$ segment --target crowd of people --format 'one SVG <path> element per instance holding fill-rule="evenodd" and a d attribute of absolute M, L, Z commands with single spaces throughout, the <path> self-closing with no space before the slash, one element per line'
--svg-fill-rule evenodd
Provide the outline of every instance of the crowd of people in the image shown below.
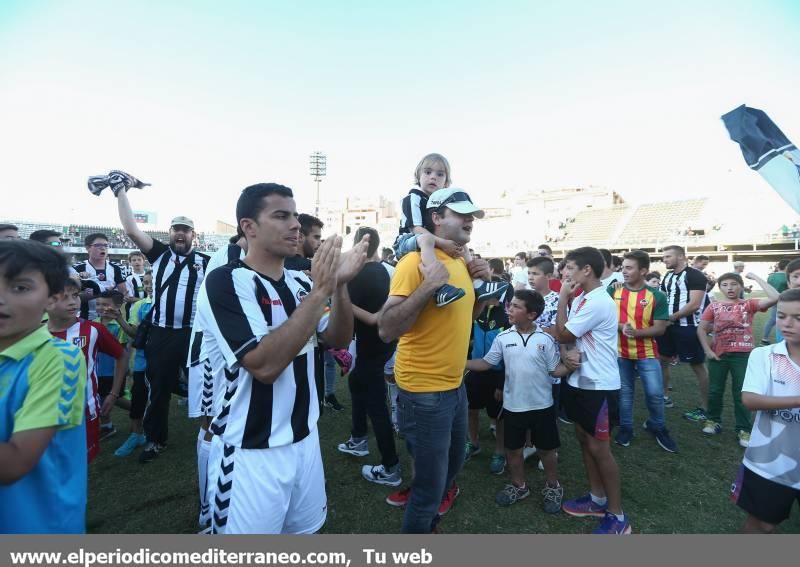
<path fill-rule="evenodd" d="M 800 259 L 781 261 L 766 282 L 740 265 L 717 277 L 705 273 L 708 257 L 688 258 L 680 245 L 663 248 L 664 275 L 650 270 L 651 254 L 635 249 L 619 257 L 592 247 L 575 248 L 558 262 L 547 244 L 510 262 L 482 258 L 468 243 L 483 212 L 463 189 L 452 187 L 449 161 L 439 154 L 428 154 L 416 166 L 413 187 L 401 203 L 402 225 L 393 246 L 382 248 L 376 229 L 363 227 L 356 232 L 352 248 L 343 253 L 341 236 L 322 237 L 323 222 L 297 210 L 291 188 L 271 182 L 245 187 L 236 204 L 237 235 L 212 257 L 196 249 L 194 221 L 184 215 L 172 219 L 167 243 L 152 237 L 137 226 L 126 189 L 142 185 L 132 176 L 116 171 L 113 184 L 92 177 L 95 194 L 107 186 L 115 194 L 122 232 L 138 250 L 129 254 L 127 275 L 107 255 L 119 236 L 96 233 L 85 236 L 86 261 L 68 266 L 58 231 L 39 231 L 23 242 L 12 225 L 0 225 L 0 500 L 0 532 L 85 532 L 87 470 L 104 442 L 118 432 L 109 417 L 114 406 L 128 411 L 130 433 L 113 453 L 152 467 L 169 445 L 169 410 L 172 394 L 185 395 L 188 415 L 198 420 L 197 454 L 199 523 L 205 533 L 316 533 L 327 520 L 326 479 L 317 427 L 320 412 L 345 410 L 335 393 L 337 376 L 347 376 L 352 432 L 337 450 L 360 458 L 369 456 L 369 421 L 381 461 L 360 467 L 364 480 L 394 488 L 386 503 L 404 508 L 403 533 L 434 533 L 460 493 L 457 481 L 465 462 L 480 452 L 479 415 L 485 409 L 496 437 L 489 472 L 509 478 L 495 498 L 498 506 L 511 506 L 539 491 L 543 513 L 599 518 L 594 534 L 631 534 L 634 514 L 623 507 L 621 477 L 611 444 L 624 448 L 635 442 L 635 385 L 641 379 L 646 413 L 643 429 L 664 452 L 680 450 L 669 429 L 671 367 L 688 363 L 697 380 L 697 405 L 682 416 L 698 424 L 698 435 L 724 434 L 722 408 L 729 374 L 735 421 L 732 431 L 745 453 L 731 496 L 747 513 L 744 532 L 771 532 L 788 517 L 800 488 Z M 586 490 L 565 489 L 559 478 L 560 437 L 569 425 L 575 430 L 586 475 Z M 532 488 L 525 476 L 524 462 L 534 454 L 544 472 L 544 485 Z M 760 345 L 752 333 L 754 316 L 772 308 Z M 401 471 L 398 438 L 403 440 L 413 466 Z M 748 299 L 745 279 L 758 285 L 766 297 Z"/>

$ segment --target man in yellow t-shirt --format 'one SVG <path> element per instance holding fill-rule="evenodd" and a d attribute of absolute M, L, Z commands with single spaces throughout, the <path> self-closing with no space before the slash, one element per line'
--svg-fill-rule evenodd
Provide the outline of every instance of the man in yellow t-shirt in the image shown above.
<path fill-rule="evenodd" d="M 379 334 L 385 342 L 398 339 L 395 373 L 399 396 L 400 426 L 415 464 L 415 476 L 411 487 L 386 500 L 398 506 L 407 503 L 402 529 L 403 533 L 429 533 L 435 529 L 440 517 L 440 505 L 449 504 L 459 491 L 453 482 L 464 462 L 464 446 L 467 430 L 467 398 L 462 382 L 472 322 L 476 311 L 473 278 L 489 279 L 488 262 L 477 259 L 467 264 L 462 257 L 452 258 L 440 250 L 439 245 L 444 240 L 463 248 L 469 242 L 474 219 L 483 217 L 484 213 L 473 204 L 467 193 L 460 189 L 448 188 L 435 191 L 428 200 L 424 217 L 425 228 L 437 238 L 437 263 L 422 265 L 419 253 L 413 252 L 401 258 L 392 279 L 390 293 L 379 319 Z M 438 308 L 432 297 L 435 290 L 445 283 L 466 290 L 465 298 Z"/>

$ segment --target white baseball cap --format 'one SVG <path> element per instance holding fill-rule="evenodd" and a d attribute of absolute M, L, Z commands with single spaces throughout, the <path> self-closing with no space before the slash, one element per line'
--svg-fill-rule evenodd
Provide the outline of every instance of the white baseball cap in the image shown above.
<path fill-rule="evenodd" d="M 481 220 L 485 215 L 484 211 L 476 207 L 469 196 L 463 189 L 450 187 L 438 190 L 431 194 L 426 205 L 428 209 L 437 209 L 445 206 L 455 212 L 462 214 L 471 214 Z"/>

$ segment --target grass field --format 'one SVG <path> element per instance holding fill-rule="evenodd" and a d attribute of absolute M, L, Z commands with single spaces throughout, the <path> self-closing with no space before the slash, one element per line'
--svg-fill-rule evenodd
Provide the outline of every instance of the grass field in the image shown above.
<path fill-rule="evenodd" d="M 686 365 L 672 369 L 675 407 L 666 410 L 668 426 L 679 445 L 679 454 L 669 454 L 659 448 L 649 434 L 640 430 L 628 449 L 611 444 L 622 473 L 623 502 L 635 533 L 733 533 L 740 528 L 745 514 L 728 499 L 729 488 L 743 455 L 732 430 L 733 419 L 730 396 L 726 398 L 723 418 L 724 434 L 708 438 L 701 433 L 698 425 L 681 419 L 682 412 L 695 407 L 697 390 L 694 376 Z M 117 409 L 113 418 L 120 433 L 105 442 L 102 452 L 90 469 L 88 531 L 95 533 L 197 533 L 196 448 L 197 424 L 185 417 L 185 406 L 177 406 L 173 400 L 169 449 L 154 462 L 141 466 L 134 455 L 125 459 L 113 456 L 113 451 L 125 439 L 127 416 Z M 373 437 L 370 441 L 371 456 L 361 459 L 337 452 L 336 445 L 348 438 L 350 425 L 349 396 L 345 379 L 338 382 L 337 396 L 349 408 L 341 413 L 326 411 L 320 419 L 319 428 L 328 486 L 329 510 L 325 533 L 399 533 L 403 511 L 384 504 L 384 499 L 391 489 L 366 482 L 360 477 L 360 465 L 380 462 Z M 497 507 L 492 497 L 508 479 L 489 474 L 488 463 L 493 443 L 484 414 L 481 425 L 482 452 L 467 463 L 457 482 L 463 492 L 441 524 L 446 533 L 589 533 L 597 520 L 545 515 L 537 490 L 526 500 L 507 509 Z M 566 498 L 577 496 L 588 489 L 572 427 L 561 424 L 560 474 Z M 544 483 L 534 457 L 526 463 L 526 475 L 533 488 Z M 785 533 L 800 533 L 800 514 L 795 506 L 793 517 L 782 526 Z M 635 421 L 642 422 L 647 415 L 638 388 Z M 401 440 L 399 446 L 404 470 L 408 470 L 405 447 Z M 760 338 L 765 316 L 758 316 L 755 335 Z"/>

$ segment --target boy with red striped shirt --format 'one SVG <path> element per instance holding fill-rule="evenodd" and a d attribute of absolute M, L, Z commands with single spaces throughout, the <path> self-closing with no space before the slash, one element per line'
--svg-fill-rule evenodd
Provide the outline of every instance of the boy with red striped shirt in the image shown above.
<path fill-rule="evenodd" d="M 658 349 L 655 338 L 665 332 L 669 318 L 667 298 L 661 291 L 647 286 L 645 279 L 649 271 L 650 259 L 648 254 L 640 250 L 634 250 L 624 255 L 622 266 L 624 285 L 619 287 L 609 286 L 608 291 L 617 304 L 619 317 L 618 332 L 618 361 L 621 383 L 619 402 L 620 427 L 615 439 L 616 444 L 625 447 L 629 446 L 633 438 L 633 409 L 636 374 L 641 377 L 649 417 L 642 426 L 654 435 L 658 444 L 667 452 L 677 452 L 677 446 L 665 426 L 663 380 Z"/>
<path fill-rule="evenodd" d="M 77 318 L 81 305 L 79 284 L 71 278 L 66 278 L 64 285 L 64 291 L 58 295 L 58 300 L 48 312 L 48 329 L 53 336 L 60 338 L 71 344 L 79 346 L 86 360 L 87 373 L 86 388 L 86 404 L 85 408 L 88 461 L 91 463 L 98 453 L 100 446 L 100 421 L 101 409 L 99 397 L 96 370 L 98 353 L 101 352 L 121 361 L 124 355 L 124 350 L 120 344 L 103 325 Z M 123 373 L 125 364 L 119 364 Z"/>

